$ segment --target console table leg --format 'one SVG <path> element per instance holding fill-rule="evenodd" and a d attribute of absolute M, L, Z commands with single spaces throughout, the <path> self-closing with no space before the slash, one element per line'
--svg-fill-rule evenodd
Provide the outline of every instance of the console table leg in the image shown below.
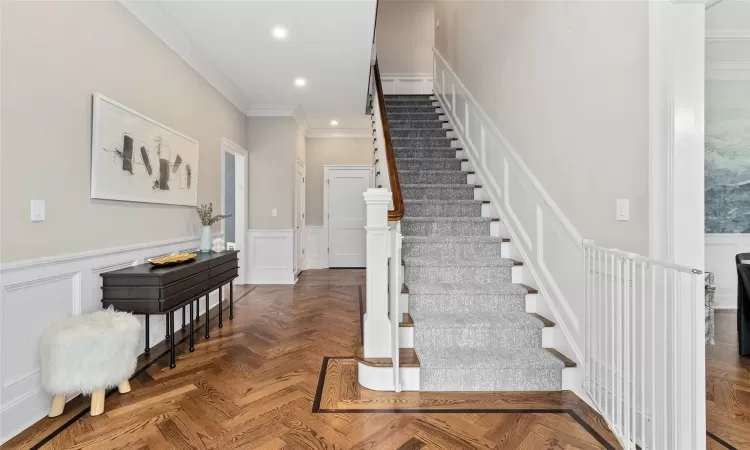
<path fill-rule="evenodd" d="M 182 308 L 182 329 L 184 330 L 186 327 L 186 308 L 184 305 Z"/>
<path fill-rule="evenodd" d="M 173 314 L 169 313 L 165 315 L 165 339 L 169 339 L 171 334 L 172 334 L 170 328 L 170 315 L 173 319 Z"/>
<path fill-rule="evenodd" d="M 209 299 L 209 295 L 208 293 L 205 297 L 206 314 L 205 323 L 205 337 L 207 340 L 210 336 L 210 329 L 209 331 L 210 324 L 210 320 Z"/>
<path fill-rule="evenodd" d="M 145 314 L 145 347 L 144 352 L 148 353 L 149 351 L 150 353 L 150 316 L 147 314 Z"/>
<path fill-rule="evenodd" d="M 229 297 L 230 295 L 229 310 L 229 319 L 232 320 L 233 318 L 233 280 L 230 281 Z"/>
<path fill-rule="evenodd" d="M 223 286 L 219 287 L 219 304 L 218 302 L 219 314 L 218 327 L 223 329 Z"/>
<path fill-rule="evenodd" d="M 170 368 L 175 368 L 176 364 L 175 359 L 176 359 L 175 350 L 174 334 L 173 332 L 169 334 L 170 344 Z M 167 323 L 174 323 L 174 311 L 169 312 Z"/>
<path fill-rule="evenodd" d="M 197 299 L 196 302 L 196 306 L 195 321 L 198 323 L 200 323 L 200 299 Z"/>
<path fill-rule="evenodd" d="M 194 351 L 194 321 L 190 319 L 189 328 L 189 351 L 192 352 Z M 193 316 L 193 303 L 191 300 L 189 307 L 190 318 L 194 317 Z"/>

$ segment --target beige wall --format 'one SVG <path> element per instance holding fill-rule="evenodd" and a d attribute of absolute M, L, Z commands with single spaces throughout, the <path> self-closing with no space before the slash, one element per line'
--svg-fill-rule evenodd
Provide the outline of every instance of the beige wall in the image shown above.
<path fill-rule="evenodd" d="M 313 226 L 323 226 L 323 219 L 324 201 L 323 197 L 324 189 L 324 165 L 373 165 L 373 144 L 371 138 L 308 138 L 307 142 L 306 191 L 306 205 L 307 217 L 306 224 Z"/>
<path fill-rule="evenodd" d="M 435 6 L 435 1 L 381 1 L 378 7 L 378 15 L 376 27 L 376 41 L 380 69 L 383 74 L 417 74 L 432 73 L 432 50 L 435 34 L 434 22 Z"/>
<path fill-rule="evenodd" d="M 264 230 L 293 230 L 294 206 L 294 180 L 296 155 L 304 153 L 304 145 L 300 144 L 298 125 L 292 117 L 247 117 L 247 141 L 249 156 L 249 229 Z M 277 217 L 272 216 L 272 209 L 278 209 Z"/>
<path fill-rule="evenodd" d="M 518 2 L 440 1 L 436 7 L 436 19 L 441 22 L 436 34 L 436 46 L 493 122 L 509 141 L 561 210 L 584 237 L 597 240 L 597 244 L 648 253 L 648 2 Z M 616 198 L 630 198 L 632 219 L 628 222 L 615 222 L 615 202 Z"/>
<path fill-rule="evenodd" d="M 7 262 L 193 236 L 199 234 L 200 222 L 193 208 L 189 207 L 96 200 L 90 198 L 90 150 L 92 93 L 99 92 L 195 139 L 200 142 L 198 202 L 220 204 L 220 139 L 225 136 L 240 145 L 245 145 L 245 117 L 182 60 L 117 2 L 3 2 L 1 33 L 2 72 L 1 139 L 2 212 L 0 242 L 0 261 Z M 30 223 L 29 204 L 32 199 L 46 200 L 46 222 Z"/>

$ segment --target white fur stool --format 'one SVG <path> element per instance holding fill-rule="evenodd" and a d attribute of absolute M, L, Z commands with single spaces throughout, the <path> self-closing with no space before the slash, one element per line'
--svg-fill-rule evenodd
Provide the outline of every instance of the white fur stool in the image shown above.
<path fill-rule="evenodd" d="M 102 414 L 104 410 L 105 390 L 116 385 L 120 393 L 130 392 L 129 379 L 136 367 L 141 326 L 138 320 L 129 313 L 116 312 L 111 308 L 107 310 L 70 318 L 54 323 L 42 335 L 39 342 L 41 362 L 41 375 L 43 388 L 54 396 L 50 410 L 49 417 L 59 416 L 63 412 L 67 396 L 76 393 L 91 394 L 91 416 Z"/>

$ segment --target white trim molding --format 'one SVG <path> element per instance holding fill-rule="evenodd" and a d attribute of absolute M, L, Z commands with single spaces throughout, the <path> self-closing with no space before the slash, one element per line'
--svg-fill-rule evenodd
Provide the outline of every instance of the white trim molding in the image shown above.
<path fill-rule="evenodd" d="M 431 94 L 433 90 L 433 74 L 429 73 L 414 73 L 406 74 L 392 73 L 382 74 L 381 78 L 384 95 L 402 95 L 425 94 Z"/>
<path fill-rule="evenodd" d="M 706 65 L 706 71 L 705 76 L 707 80 L 745 81 L 750 79 L 750 62 L 708 62 Z"/>
<path fill-rule="evenodd" d="M 52 323 L 73 316 L 91 313 L 101 309 L 101 273 L 143 263 L 149 258 L 189 250 L 195 250 L 199 245 L 199 238 L 191 237 L 87 252 L 25 261 L 3 265 L 0 294 L 0 380 L 0 443 L 5 442 L 33 424 L 48 413 L 51 398 L 41 387 L 37 344 L 39 336 Z M 165 327 L 164 316 L 154 315 L 150 322 L 150 342 L 152 346 L 164 339 Z M 215 290 L 209 301 L 213 306 L 218 302 L 218 294 Z M 145 348 L 143 337 L 139 347 Z M 177 320 L 176 329 L 182 324 Z M 201 308 L 205 308 L 205 303 L 201 301 Z"/>
<path fill-rule="evenodd" d="M 251 117 L 281 117 L 288 116 L 293 117 L 297 109 L 297 105 L 284 105 L 262 104 L 254 104 L 249 106 L 245 111 L 246 116 Z"/>
<path fill-rule="evenodd" d="M 248 108 L 248 102 L 242 90 L 224 74 L 222 70 L 208 57 L 196 47 L 170 16 L 162 8 L 158 2 L 149 2 L 126 0 L 118 0 L 122 5 L 148 28 L 189 65 L 241 111 L 245 112 Z"/>
<path fill-rule="evenodd" d="M 306 225 L 306 231 L 307 269 L 328 269 L 328 234 L 327 227 L 322 225 Z"/>
<path fill-rule="evenodd" d="M 435 95 L 459 140 L 489 198 L 498 212 L 511 238 L 540 293 L 537 300 L 537 312 L 555 321 L 561 333 L 555 343 L 557 349 L 579 363 L 583 362 L 583 318 L 582 274 L 583 254 L 581 237 L 521 159 L 516 151 L 488 116 L 439 52 L 434 48 L 435 81 L 434 86 Z"/>
<path fill-rule="evenodd" d="M 296 280 L 294 270 L 294 257 L 294 229 L 268 230 L 249 229 L 248 234 L 248 284 L 294 284 Z"/>

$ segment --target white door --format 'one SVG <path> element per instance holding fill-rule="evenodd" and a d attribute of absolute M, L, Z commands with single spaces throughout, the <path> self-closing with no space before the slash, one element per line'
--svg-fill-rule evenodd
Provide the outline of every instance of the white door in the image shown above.
<path fill-rule="evenodd" d="M 305 168 L 298 162 L 296 166 L 295 183 L 295 228 L 294 232 L 295 248 L 295 274 L 305 269 L 304 228 L 305 230 Z"/>
<path fill-rule="evenodd" d="M 366 267 L 366 235 L 365 231 L 366 219 L 366 212 L 363 194 L 370 186 L 371 170 L 369 166 L 358 167 L 341 168 L 327 167 L 327 218 L 329 237 L 329 267 L 333 268 L 342 267 Z"/>

